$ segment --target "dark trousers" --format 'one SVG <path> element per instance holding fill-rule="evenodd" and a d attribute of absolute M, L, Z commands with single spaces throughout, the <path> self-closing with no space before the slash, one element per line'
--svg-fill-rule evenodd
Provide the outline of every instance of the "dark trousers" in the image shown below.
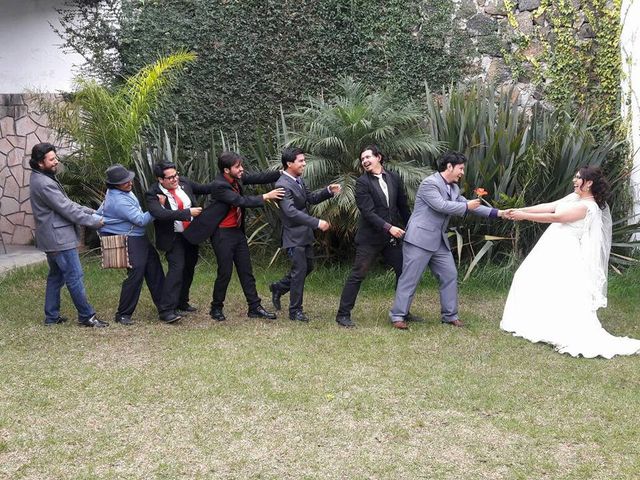
<path fill-rule="evenodd" d="M 181 306 L 186 305 L 189 301 L 189 292 L 198 258 L 198 246 L 188 242 L 181 233 L 176 233 L 174 244 L 171 249 L 165 252 L 168 265 L 168 269 L 165 277 L 160 304 L 158 306 L 160 313 L 174 310 Z"/>
<path fill-rule="evenodd" d="M 355 304 L 358 293 L 362 282 L 365 278 L 373 262 L 381 252 L 386 264 L 393 268 L 396 278 L 396 285 L 402 272 L 402 246 L 389 243 L 385 243 L 381 245 L 357 245 L 355 261 L 350 274 L 346 282 L 341 295 L 340 304 L 338 309 L 337 316 L 350 316 L 352 310 Z"/>
<path fill-rule="evenodd" d="M 144 279 L 149 290 L 154 303 L 158 308 L 161 302 L 164 279 L 164 274 L 158 253 L 148 239 L 146 235 L 143 236 L 131 236 L 127 237 L 129 261 L 132 267 L 127 270 L 127 277 L 122 284 L 120 297 L 117 314 L 129 316 L 133 314 L 138 303 Z"/>
<path fill-rule="evenodd" d="M 302 311 L 304 286 L 306 276 L 313 271 L 313 249 L 311 245 L 286 248 L 287 254 L 291 262 L 291 267 L 289 272 L 280 280 L 273 285 L 282 293 L 290 292 L 290 302 L 289 311 L 290 315 L 298 311 Z"/>
<path fill-rule="evenodd" d="M 223 309 L 227 289 L 231 279 L 234 265 L 250 311 L 256 309 L 262 304 L 257 292 L 255 279 L 253 275 L 249 249 L 245 234 L 241 228 L 218 228 L 211 240 L 217 261 L 217 275 L 214 285 L 211 309 Z"/>

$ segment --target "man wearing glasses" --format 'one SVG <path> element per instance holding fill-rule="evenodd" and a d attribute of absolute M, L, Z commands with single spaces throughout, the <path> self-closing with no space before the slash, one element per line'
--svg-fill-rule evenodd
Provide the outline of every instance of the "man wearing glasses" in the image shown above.
<path fill-rule="evenodd" d="M 154 225 L 157 248 L 165 252 L 168 265 L 160 302 L 158 306 L 160 320 L 167 323 L 172 323 L 180 319 L 182 313 L 194 312 L 196 308 L 189 304 L 189 292 L 198 258 L 198 246 L 190 243 L 185 239 L 183 233 L 189 226 L 190 222 L 202 212 L 202 207 L 196 207 L 195 195 L 212 193 L 212 185 L 202 185 L 180 177 L 174 163 L 158 163 L 152 168 L 158 181 L 145 193 L 150 214 L 155 218 Z"/>

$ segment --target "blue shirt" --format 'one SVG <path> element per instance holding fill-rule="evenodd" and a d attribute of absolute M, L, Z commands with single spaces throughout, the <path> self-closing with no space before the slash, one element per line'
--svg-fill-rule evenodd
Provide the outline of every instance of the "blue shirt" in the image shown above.
<path fill-rule="evenodd" d="M 136 197 L 132 192 L 127 192 L 114 188 L 109 188 L 106 193 L 104 201 L 97 211 L 104 219 L 104 225 L 99 231 L 104 234 L 128 234 L 132 236 L 145 236 L 145 226 L 154 219 L 149 212 L 143 212 L 140 203 Z"/>

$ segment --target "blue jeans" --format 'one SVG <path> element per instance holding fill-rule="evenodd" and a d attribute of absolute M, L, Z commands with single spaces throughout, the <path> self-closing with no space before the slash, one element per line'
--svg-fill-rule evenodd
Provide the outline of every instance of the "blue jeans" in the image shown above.
<path fill-rule="evenodd" d="M 56 321 L 60 315 L 60 293 L 62 287 L 65 283 L 75 306 L 78 312 L 78 317 L 79 321 L 87 320 L 95 314 L 95 310 L 88 302 L 83 282 L 83 272 L 77 249 L 73 249 L 57 252 L 46 252 L 47 260 L 49 267 L 49 273 L 47 279 L 45 298 L 45 323 L 52 323 Z"/>

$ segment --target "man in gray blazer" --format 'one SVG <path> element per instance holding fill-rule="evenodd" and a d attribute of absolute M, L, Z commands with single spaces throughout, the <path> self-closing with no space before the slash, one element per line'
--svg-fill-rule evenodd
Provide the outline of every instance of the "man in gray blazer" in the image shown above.
<path fill-rule="evenodd" d="M 447 234 L 447 228 L 451 215 L 462 216 L 468 212 L 487 217 L 503 217 L 503 211 L 480 205 L 480 199 L 468 200 L 461 195 L 458 182 L 464 173 L 465 156 L 457 152 L 448 152 L 441 156 L 437 161 L 438 172 L 424 179 L 418 189 L 414 209 L 407 226 L 403 246 L 403 266 L 402 273 L 398 281 L 394 304 L 390 312 L 390 318 L 394 327 L 400 329 L 408 329 L 405 318 L 408 313 L 419 282 L 425 269 L 429 266 L 434 276 L 438 279 L 440 287 L 441 318 L 443 323 L 459 327 L 464 326 L 458 317 L 457 272 Z"/>
<path fill-rule="evenodd" d="M 35 238 L 37 247 L 45 252 L 49 267 L 45 295 L 45 325 L 52 325 L 65 322 L 67 318 L 60 316 L 60 293 L 62 286 L 66 285 L 78 313 L 78 324 L 89 327 L 105 327 L 109 324 L 97 318 L 95 310 L 88 302 L 83 282 L 83 272 L 77 249 L 78 243 L 76 224 L 99 229 L 103 224 L 103 220 L 92 209 L 80 205 L 70 200 L 55 176 L 59 163 L 54 146 L 48 143 L 41 143 L 33 146 L 30 162 L 32 173 L 30 180 L 30 200 L 36 225 Z"/>
<path fill-rule="evenodd" d="M 282 245 L 291 261 L 291 269 L 282 279 L 271 284 L 272 301 L 277 311 L 281 309 L 280 297 L 290 291 L 290 298 L 289 315 L 290 319 L 305 322 L 309 320 L 303 309 L 303 294 L 305 278 L 313 269 L 313 255 L 314 229 L 326 231 L 331 227 L 327 221 L 313 217 L 307 212 L 307 204 L 317 204 L 340 192 L 342 187 L 338 184 L 332 184 L 322 189 L 312 192 L 308 189 L 302 179 L 302 175 L 306 164 L 304 153 L 300 148 L 289 147 L 282 152 L 282 163 L 284 171 L 280 178 L 275 184 L 275 188 L 284 188 L 285 192 L 284 197 L 279 203 L 283 231 L 282 238 Z"/>

